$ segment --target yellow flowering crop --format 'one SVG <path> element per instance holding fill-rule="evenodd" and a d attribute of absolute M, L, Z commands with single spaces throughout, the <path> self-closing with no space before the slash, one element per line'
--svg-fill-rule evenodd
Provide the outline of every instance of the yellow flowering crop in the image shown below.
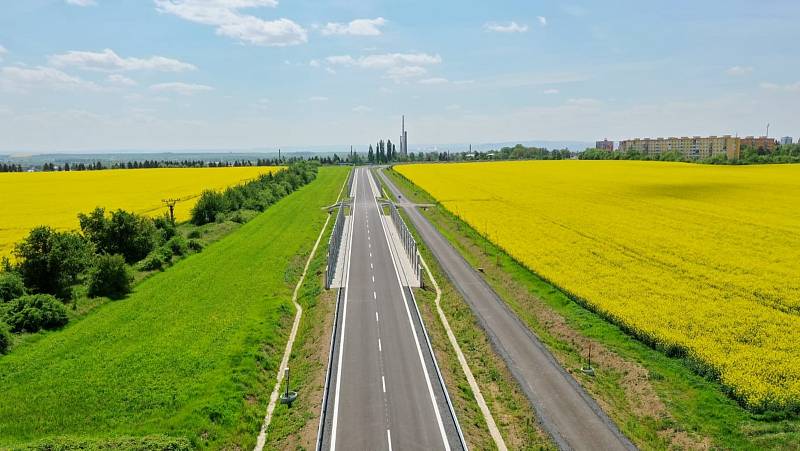
<path fill-rule="evenodd" d="M 279 169 L 275 167 L 227 167 L 223 168 L 177 168 L 25 173 L 0 173 L 0 256 L 6 256 L 10 254 L 14 244 L 27 234 L 31 228 L 40 225 L 48 225 L 56 228 L 67 229 L 78 227 L 77 214 L 88 212 L 96 207 L 104 207 L 108 210 L 123 209 L 152 216 L 164 214 L 167 210 L 160 200 L 167 198 L 181 199 L 175 208 L 176 220 L 185 220 L 189 218 L 191 209 L 200 193 L 206 189 L 220 189 L 252 179 L 263 173 L 273 172 Z"/>
<path fill-rule="evenodd" d="M 800 165 L 716 166 L 676 163 L 621 161 L 541 161 L 517 162 L 402 165 L 397 170 L 439 200 L 447 208 L 534 271 L 658 348 L 681 351 L 713 372 L 734 396 L 755 409 L 800 406 Z"/>

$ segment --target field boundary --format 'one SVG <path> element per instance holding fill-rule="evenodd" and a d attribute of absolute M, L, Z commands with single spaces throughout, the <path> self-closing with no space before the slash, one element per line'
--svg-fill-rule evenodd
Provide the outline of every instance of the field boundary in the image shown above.
<path fill-rule="evenodd" d="M 315 255 L 325 231 L 330 221 L 331 214 L 329 214 L 306 261 L 303 272 L 294 288 L 292 299 L 296 312 L 288 341 L 284 353 L 283 357 L 278 369 L 276 377 L 276 383 L 271 394 L 265 417 L 258 436 L 256 445 L 254 451 L 262 451 L 266 442 L 266 436 L 267 432 L 277 400 L 282 380 L 282 376 L 288 364 L 289 359 L 303 312 L 303 308 L 297 301 L 298 294 L 307 274 L 309 266 Z M 345 186 L 348 181 L 345 181 L 337 197 L 337 203 Z"/>

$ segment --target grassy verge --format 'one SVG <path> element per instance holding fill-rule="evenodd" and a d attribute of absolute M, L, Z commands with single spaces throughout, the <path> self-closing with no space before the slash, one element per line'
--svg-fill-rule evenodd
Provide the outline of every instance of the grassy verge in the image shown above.
<path fill-rule="evenodd" d="M 602 318 L 571 300 L 563 293 L 518 263 L 466 224 L 437 204 L 423 212 L 428 218 L 474 267 L 482 268 L 486 279 L 497 292 L 598 402 L 631 440 L 643 449 L 684 449 L 717 447 L 727 449 L 800 449 L 800 420 L 752 414 L 725 395 L 721 386 L 698 375 L 681 359 L 668 357 L 636 340 Z M 432 197 L 394 171 L 386 172 L 412 202 L 437 203 Z M 577 370 L 585 363 L 590 351 L 597 376 L 590 377 Z"/>
<path fill-rule="evenodd" d="M 549 437 L 541 428 L 526 398 L 503 361 L 493 350 L 488 338 L 462 297 L 444 274 L 436 260 L 427 249 L 409 221 L 401 211 L 419 246 L 420 252 L 428 265 L 442 292 L 440 304 L 445 313 L 456 338 L 505 442 L 509 449 L 525 449 L 529 450 L 556 449 Z M 435 301 L 436 295 L 433 285 L 424 273 L 424 288 L 415 290 L 415 296 L 428 331 L 434 351 L 468 444 L 473 449 L 496 449 L 476 400 L 458 360 L 457 356 L 447 337 L 445 329 L 436 311 Z M 389 190 L 384 190 L 385 194 L 391 195 Z"/>
<path fill-rule="evenodd" d="M 48 333 L 29 343 L 23 343 L 10 354 L 0 359 L 0 449 L 52 437 L 63 437 L 67 440 L 106 440 L 121 436 L 149 436 L 184 437 L 195 447 L 222 449 L 250 448 L 254 445 L 292 318 L 291 291 L 327 214 L 319 208 L 333 202 L 347 174 L 347 168 L 321 168 L 317 180 L 284 198 L 228 236 L 138 284 L 133 294 L 121 302 L 106 303 L 88 313 L 92 320 L 74 322 L 62 330 Z"/>
<path fill-rule="evenodd" d="M 294 450 L 303 449 L 314 449 L 316 442 L 329 348 L 336 298 L 336 290 L 324 290 L 324 273 L 327 260 L 327 243 L 333 224 L 333 217 L 311 264 L 297 300 L 302 306 L 304 311 L 289 363 L 291 374 L 291 389 L 299 392 L 298 400 L 289 408 L 283 405 L 277 405 L 267 434 L 266 449 Z"/>

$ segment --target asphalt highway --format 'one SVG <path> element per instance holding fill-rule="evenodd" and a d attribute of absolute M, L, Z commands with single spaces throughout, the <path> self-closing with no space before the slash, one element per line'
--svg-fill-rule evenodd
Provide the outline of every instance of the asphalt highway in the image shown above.
<path fill-rule="evenodd" d="M 437 372 L 410 289 L 404 285 L 402 275 L 394 263 L 391 253 L 401 251 L 390 246 L 379 211 L 378 194 L 367 169 L 355 169 L 351 240 L 345 245 L 345 288 L 340 297 L 331 363 L 327 405 L 320 443 L 322 449 L 361 450 L 417 450 L 462 449 L 454 415 L 448 407 L 444 387 Z"/>

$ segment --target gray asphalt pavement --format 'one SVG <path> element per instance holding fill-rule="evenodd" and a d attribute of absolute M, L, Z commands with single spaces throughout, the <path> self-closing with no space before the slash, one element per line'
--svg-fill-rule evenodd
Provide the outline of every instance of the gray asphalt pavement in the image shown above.
<path fill-rule="evenodd" d="M 369 182 L 370 173 L 365 169 L 356 169 L 352 219 L 352 238 L 346 263 L 347 279 L 337 315 L 337 332 L 335 336 L 327 407 L 321 442 L 322 449 L 361 450 L 416 450 L 461 449 L 454 417 L 448 410 L 443 387 L 440 383 L 413 301 L 410 289 L 404 287 L 396 270 L 380 217 L 375 193 Z"/>
<path fill-rule="evenodd" d="M 534 408 L 539 419 L 561 449 L 586 450 L 626 450 L 635 449 L 634 445 L 624 436 L 597 404 L 558 363 L 551 354 L 530 330 L 505 304 L 477 271 L 473 269 L 417 208 L 410 204 L 403 202 L 408 217 L 451 281 L 472 309 L 496 350 L 506 363 Z M 380 170 L 380 177 L 399 201 L 405 201 L 398 189 Z"/>

